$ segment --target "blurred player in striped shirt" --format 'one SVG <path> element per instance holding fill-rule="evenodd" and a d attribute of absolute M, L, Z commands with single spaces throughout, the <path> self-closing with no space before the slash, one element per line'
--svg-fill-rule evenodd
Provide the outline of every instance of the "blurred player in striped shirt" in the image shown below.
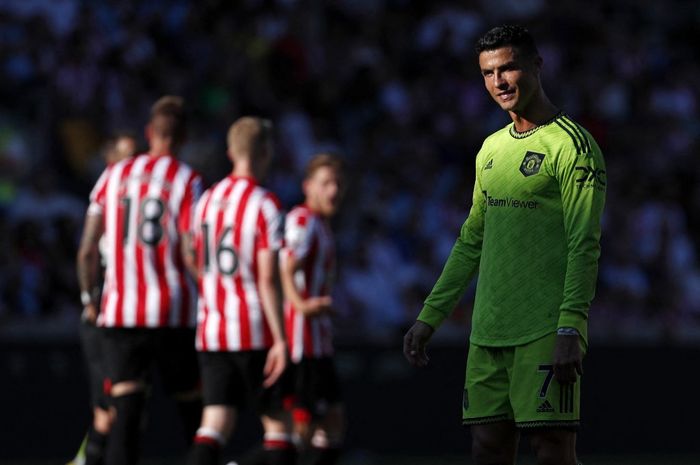
<path fill-rule="evenodd" d="M 114 415 L 113 410 L 109 405 L 109 399 L 104 392 L 104 381 L 106 368 L 102 348 L 103 330 L 96 326 L 97 313 L 98 309 L 93 302 L 95 296 L 99 294 L 99 289 L 93 288 L 91 292 L 87 292 L 81 296 L 81 300 L 84 305 L 80 328 L 80 338 L 88 372 L 90 397 L 93 414 L 93 420 L 84 441 L 75 457 L 68 465 L 94 465 L 101 464 L 103 460 L 104 448 Z M 104 160 L 108 166 L 133 156 L 136 150 L 136 142 L 133 136 L 123 133 L 110 138 L 105 144 L 103 152 Z M 91 270 L 99 270 L 98 256 L 90 255 L 93 261 L 89 266 Z M 85 281 L 82 286 L 87 289 L 90 283 Z"/>
<path fill-rule="evenodd" d="M 319 154 L 309 162 L 303 184 L 305 202 L 291 210 L 287 216 L 285 227 L 285 248 L 282 261 L 281 273 L 285 299 L 285 316 L 295 389 L 298 406 L 294 411 L 295 428 L 305 447 L 310 440 L 312 458 L 310 463 L 314 465 L 330 465 L 337 462 L 343 435 L 344 417 L 339 387 L 333 360 L 333 349 L 331 311 L 332 300 L 330 295 L 335 273 L 335 247 L 329 220 L 336 212 L 341 196 L 341 161 L 329 154 Z"/>
<path fill-rule="evenodd" d="M 78 261 L 79 278 L 86 311 L 96 308 L 91 291 L 96 284 L 98 274 L 92 264 L 98 253 L 98 242 L 104 233 L 105 280 L 98 324 L 105 327 L 103 345 L 112 402 L 116 412 L 105 455 L 106 465 L 134 464 L 138 459 L 142 415 L 152 364 L 157 364 L 165 388 L 176 400 L 185 424 L 185 432 L 190 439 L 199 421 L 201 406 L 198 387 L 199 375 L 194 347 L 194 303 L 196 292 L 185 272 L 192 210 L 201 192 L 201 179 L 192 169 L 173 158 L 185 138 L 185 119 L 182 98 L 167 95 L 153 105 L 146 133 L 149 146 L 148 152 L 112 165 L 105 170 L 93 190 Z"/>
<path fill-rule="evenodd" d="M 258 185 L 258 181 L 265 175 L 272 153 L 272 126 L 269 121 L 252 117 L 242 117 L 232 125 L 228 134 L 228 153 L 233 165 L 233 172 L 206 191 L 197 205 L 193 229 L 200 297 L 198 307 L 196 344 L 202 372 L 204 404 L 201 426 L 197 432 L 191 458 L 193 465 L 213 465 L 218 463 L 222 449 L 232 432 L 238 410 L 247 405 L 256 407 L 265 429 L 264 445 L 267 464 L 272 465 L 294 464 L 295 450 L 290 439 L 291 426 L 282 406 L 282 383 L 278 382 L 287 365 L 287 351 L 283 325 L 279 288 L 277 255 L 283 240 L 281 229 L 282 216 L 278 199 L 270 192 Z"/>

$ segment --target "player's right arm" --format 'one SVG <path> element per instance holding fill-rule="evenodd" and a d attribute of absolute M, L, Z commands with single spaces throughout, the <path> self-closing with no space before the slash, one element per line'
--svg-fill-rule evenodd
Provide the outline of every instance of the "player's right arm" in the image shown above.
<path fill-rule="evenodd" d="M 285 370 L 287 362 L 287 347 L 283 323 L 278 268 L 278 251 L 282 243 L 282 239 L 280 231 L 282 216 L 275 201 L 266 198 L 260 213 L 261 217 L 258 224 L 263 226 L 258 239 L 260 243 L 257 254 L 258 288 L 262 303 L 262 308 L 269 326 L 273 339 L 273 344 L 268 353 L 264 370 L 265 379 L 263 383 L 263 387 L 269 387 L 275 383 Z"/>
<path fill-rule="evenodd" d="M 285 226 L 285 247 L 282 257 L 280 269 L 282 286 L 285 299 L 293 305 L 294 309 L 308 318 L 331 310 L 332 300 L 331 296 L 317 296 L 305 298 L 294 279 L 299 270 L 304 269 L 307 262 L 313 234 L 309 218 L 302 212 L 295 210 L 288 215 Z"/>
<path fill-rule="evenodd" d="M 478 269 L 481 255 L 486 207 L 486 197 L 482 188 L 480 170 L 480 156 L 477 156 L 476 169 L 476 178 L 473 191 L 472 206 L 468 217 L 463 225 L 440 276 L 426 300 L 416 322 L 404 337 L 404 355 L 413 366 L 425 366 L 428 361 L 425 348 L 431 336 L 444 320 L 451 314 Z"/>
<path fill-rule="evenodd" d="M 105 204 L 106 186 L 111 171 L 108 167 L 103 172 L 90 194 L 90 204 L 85 219 L 85 223 L 76 259 L 77 276 L 81 293 L 81 302 L 83 306 L 83 313 L 82 318 L 92 323 L 96 321 L 98 310 L 94 297 L 99 277 L 99 241 L 104 231 L 103 213 Z"/>

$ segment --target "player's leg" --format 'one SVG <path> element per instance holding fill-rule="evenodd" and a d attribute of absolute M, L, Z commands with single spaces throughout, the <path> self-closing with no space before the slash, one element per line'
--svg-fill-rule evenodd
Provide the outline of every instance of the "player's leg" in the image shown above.
<path fill-rule="evenodd" d="M 305 390 L 313 396 L 307 401 L 310 407 L 317 426 L 311 438 L 311 465 L 333 465 L 339 460 L 344 437 L 345 417 L 340 387 L 333 359 L 329 357 L 319 359 L 306 360 L 309 362 L 305 384 Z"/>
<path fill-rule="evenodd" d="M 202 418 L 202 399 L 199 364 L 195 347 L 195 334 L 194 329 L 187 328 L 169 329 L 159 329 L 158 364 L 165 390 L 175 401 L 182 422 L 184 435 L 187 444 L 191 444 Z"/>
<path fill-rule="evenodd" d="M 217 465 L 220 460 L 222 447 L 224 447 L 234 428 L 236 417 L 236 409 L 230 405 L 215 404 L 204 407 L 201 417 L 201 423 L 194 437 L 189 463 L 192 465 Z"/>
<path fill-rule="evenodd" d="M 264 432 L 263 446 L 267 465 L 295 465 L 297 454 L 295 446 L 292 439 L 292 428 L 291 419 L 289 413 L 280 409 L 275 411 L 271 411 L 261 416 Z"/>
<path fill-rule="evenodd" d="M 110 392 L 112 405 L 114 409 L 114 418 L 105 454 L 105 465 L 130 465 L 138 461 L 143 414 L 145 405 L 147 380 L 152 358 L 149 330 L 114 328 L 104 329 L 103 345 L 108 376 L 113 381 Z"/>
<path fill-rule="evenodd" d="M 577 460 L 575 451 L 576 439 L 576 432 L 572 430 L 547 428 L 531 431 L 531 444 L 536 455 L 538 465 L 577 465 Z"/>
<path fill-rule="evenodd" d="M 241 353 L 217 352 L 200 352 L 198 356 L 202 385 L 202 394 L 204 406 L 201 418 L 201 423 L 194 436 L 189 462 L 190 465 L 215 465 L 219 463 L 221 456 L 221 452 L 233 431 L 236 419 L 236 412 L 245 402 L 245 383 L 237 361 L 241 357 Z"/>
<path fill-rule="evenodd" d="M 472 444 L 472 456 L 476 465 L 512 465 L 515 463 L 519 440 L 519 433 L 513 422 L 509 420 L 471 426 Z"/>
<path fill-rule="evenodd" d="M 552 333 L 532 342 L 516 348 L 512 374 L 511 397 L 517 427 L 522 431 L 528 432 L 539 464 L 576 465 L 576 429 L 580 420 L 580 378 L 575 384 L 561 385 L 556 380 L 552 366 L 552 357 L 557 334 Z"/>
<path fill-rule="evenodd" d="M 289 408 L 285 408 L 285 399 L 293 393 L 292 384 L 289 371 L 285 372 L 279 380 L 272 386 L 268 388 L 263 388 L 263 370 L 267 356 L 267 350 L 262 351 L 251 351 L 247 369 L 250 391 L 254 396 L 256 407 L 261 416 L 261 420 L 264 430 L 263 447 L 267 465 L 292 465 L 296 463 L 297 452 L 292 435 L 293 430 L 291 412 Z"/>
<path fill-rule="evenodd" d="M 101 343 L 102 335 L 102 329 L 89 322 L 82 322 L 80 326 L 80 339 L 87 370 L 89 383 L 90 401 L 93 408 L 93 421 L 75 457 L 71 463 L 75 465 L 98 465 L 102 463 L 105 445 L 113 417 L 110 413 L 107 397 L 104 392 L 104 383 L 105 375 Z"/>
<path fill-rule="evenodd" d="M 513 361 L 513 349 L 484 347 L 471 344 L 468 355 L 463 405 L 463 424 L 470 427 L 472 439 L 472 457 L 476 465 L 512 465 L 515 461 L 519 436 L 513 421 L 513 412 L 510 404 L 509 395 L 510 378 L 509 374 Z"/>
<path fill-rule="evenodd" d="M 344 409 L 342 404 L 339 403 L 329 406 L 325 415 L 318 421 L 317 426 L 311 438 L 311 465 L 333 465 L 337 463 L 340 458 L 344 435 L 345 421 Z"/>

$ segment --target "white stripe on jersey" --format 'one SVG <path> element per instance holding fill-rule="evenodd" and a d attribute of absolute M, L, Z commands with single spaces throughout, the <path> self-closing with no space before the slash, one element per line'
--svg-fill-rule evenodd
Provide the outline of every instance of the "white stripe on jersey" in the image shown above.
<path fill-rule="evenodd" d="M 241 234 L 241 254 L 244 260 L 251 265 L 241 267 L 242 281 L 248 307 L 248 314 L 250 323 L 251 335 L 251 343 L 253 347 L 261 347 L 263 343 L 263 326 L 264 317 L 262 313 L 261 301 L 253 271 L 252 266 L 256 258 L 255 255 L 257 252 L 255 246 L 257 227 L 257 221 L 260 214 L 262 199 L 264 193 L 261 189 L 256 189 L 251 193 L 246 204 L 243 219 Z"/>
<path fill-rule="evenodd" d="M 123 326 L 128 327 L 132 327 L 136 325 L 137 315 L 137 302 L 138 298 L 137 283 L 137 271 L 136 245 L 135 243 L 138 239 L 138 222 L 141 182 L 131 182 L 127 181 L 126 187 L 127 191 L 127 198 L 130 203 L 129 216 L 127 221 L 128 227 L 126 234 L 127 239 L 123 249 L 123 261 L 124 302 L 122 308 L 123 320 Z M 148 157 L 141 157 L 137 158 L 131 171 L 127 179 L 140 178 L 144 171 L 145 167 L 150 160 Z M 114 246 L 116 249 L 116 242 Z"/>
<path fill-rule="evenodd" d="M 105 272 L 105 281 L 103 293 L 105 305 L 100 314 L 98 323 L 111 327 L 115 324 L 118 299 L 115 295 L 117 291 L 116 287 L 116 258 L 115 253 L 116 245 L 117 223 L 117 209 L 107 209 L 105 213 L 105 231 L 103 237 L 105 238 L 106 248 L 107 266 Z M 125 163 L 117 163 L 112 170 L 111 180 L 106 187 L 106 198 L 117 198 L 121 178 Z"/>

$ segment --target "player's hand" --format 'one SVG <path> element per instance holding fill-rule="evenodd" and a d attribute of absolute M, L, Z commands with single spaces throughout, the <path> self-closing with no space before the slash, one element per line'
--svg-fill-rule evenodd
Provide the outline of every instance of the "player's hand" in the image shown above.
<path fill-rule="evenodd" d="M 332 312 L 332 305 L 333 301 L 331 296 L 317 296 L 315 297 L 311 297 L 303 301 L 303 305 L 302 312 L 305 316 L 313 316 L 318 315 L 322 313 Z"/>
<path fill-rule="evenodd" d="M 582 364 L 583 355 L 580 344 L 580 335 L 557 335 L 553 357 L 553 362 L 554 376 L 558 383 L 563 385 L 576 383 L 577 377 L 583 373 Z"/>
<path fill-rule="evenodd" d="M 267 388 L 273 385 L 280 377 L 286 368 L 287 362 L 287 353 L 286 344 L 283 340 L 278 342 L 275 342 L 268 352 L 265 365 L 263 371 L 264 376 L 263 387 Z"/>
<path fill-rule="evenodd" d="M 83 310 L 81 316 L 81 321 L 87 323 L 94 325 L 96 322 L 98 314 L 96 306 L 94 303 L 89 303 L 83 307 Z"/>
<path fill-rule="evenodd" d="M 431 337 L 434 332 L 433 328 L 429 325 L 421 321 L 416 321 L 404 337 L 403 351 L 406 358 L 411 365 L 417 367 L 423 367 L 427 365 L 429 361 L 426 351 L 426 346 Z"/>

